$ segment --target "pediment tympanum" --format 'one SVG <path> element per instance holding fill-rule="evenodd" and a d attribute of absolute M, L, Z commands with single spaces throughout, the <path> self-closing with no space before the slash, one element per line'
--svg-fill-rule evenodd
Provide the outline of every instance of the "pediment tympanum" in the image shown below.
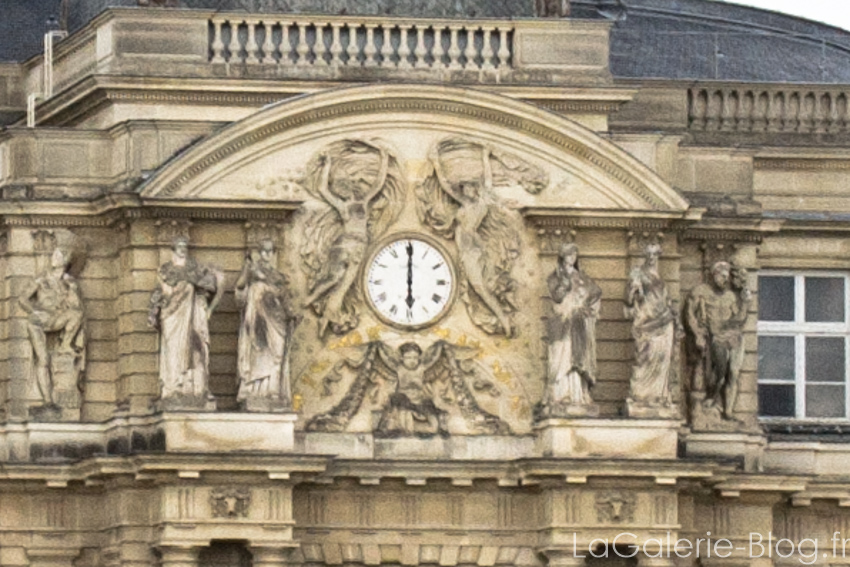
<path fill-rule="evenodd" d="M 522 211 L 606 210 L 620 215 L 632 211 L 669 218 L 687 211 L 686 201 L 637 160 L 577 124 L 514 100 L 473 91 L 431 87 L 394 86 L 346 89 L 309 96 L 270 107 L 200 143 L 160 170 L 141 191 L 145 200 L 232 201 L 234 207 L 257 201 L 287 201 L 300 207 L 283 229 L 280 268 L 287 274 L 300 320 L 291 342 L 292 385 L 307 431 L 352 432 L 493 435 L 528 432 L 534 404 L 541 399 L 545 373 L 541 318 L 551 260 L 538 255 L 534 230 L 522 221 Z"/>

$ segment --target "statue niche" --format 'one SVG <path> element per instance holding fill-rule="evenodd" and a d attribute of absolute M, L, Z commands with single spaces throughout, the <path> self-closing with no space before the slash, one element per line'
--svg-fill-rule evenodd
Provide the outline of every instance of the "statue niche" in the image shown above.
<path fill-rule="evenodd" d="M 633 320 L 632 333 L 635 343 L 635 363 L 632 370 L 629 397 L 626 402 L 626 413 L 629 417 L 675 419 L 680 417 L 678 408 L 673 402 L 671 396 L 671 378 L 675 375 L 677 362 L 677 348 L 680 332 L 676 308 L 668 293 L 667 286 L 657 270 L 662 247 L 654 243 L 646 246 L 644 264 L 631 272 L 627 286 L 625 316 Z"/>
<path fill-rule="evenodd" d="M 389 151 L 376 142 L 344 140 L 332 144 L 316 156 L 308 166 L 308 176 L 304 183 L 306 190 L 318 200 L 320 208 L 308 221 L 304 244 L 301 250 L 302 264 L 307 276 L 308 294 L 305 304 L 319 317 L 318 334 L 322 339 L 328 330 L 341 336 L 357 327 L 359 320 L 356 305 L 355 283 L 369 243 L 382 235 L 397 218 L 404 204 L 406 189 L 404 178 L 397 160 Z"/>
<path fill-rule="evenodd" d="M 151 297 L 148 321 L 150 326 L 160 331 L 160 405 L 162 409 L 182 409 L 211 410 L 215 408 L 215 402 L 208 388 L 209 374 L 209 330 L 208 321 L 223 295 L 223 274 L 213 268 L 199 263 L 189 256 L 189 240 L 185 237 L 177 237 L 173 242 L 172 260 L 162 265 L 158 273 L 158 283 Z"/>
<path fill-rule="evenodd" d="M 237 302 L 243 309 L 238 342 L 238 364 L 239 387 L 237 399 L 248 411 L 283 411 L 291 408 L 290 366 L 291 340 L 298 318 L 292 313 L 292 301 L 286 277 L 274 267 L 275 245 L 270 239 L 260 241 L 258 249 L 246 255 L 242 271 L 235 285 L 235 295 Z"/>
<path fill-rule="evenodd" d="M 30 375 L 41 395 L 41 405 L 30 408 L 31 418 L 41 421 L 78 420 L 82 403 L 83 381 L 86 362 L 86 334 L 84 324 L 84 305 L 79 285 L 73 273 L 80 271 L 85 260 L 85 244 L 70 232 L 65 230 L 36 235 L 50 242 L 41 248 L 50 253 L 48 266 L 34 279 L 28 283 L 19 299 L 20 306 L 27 313 L 26 326 L 32 353 Z"/>
<path fill-rule="evenodd" d="M 520 249 L 521 220 L 494 191 L 495 187 L 518 184 L 531 194 L 537 194 L 548 185 L 548 178 L 544 172 L 512 155 L 496 151 L 480 143 L 460 138 L 448 138 L 438 143 L 429 154 L 431 172 L 417 189 L 418 211 L 421 221 L 445 238 L 454 240 L 461 269 L 460 290 L 469 315 L 474 324 L 489 334 L 501 334 L 512 338 L 516 331 L 511 316 L 517 309 L 514 298 L 517 282 L 512 276 L 512 270 Z"/>
<path fill-rule="evenodd" d="M 329 412 L 314 416 L 306 426 L 307 431 L 334 432 L 346 431 L 352 419 L 361 409 L 366 402 L 378 416 L 374 431 L 375 437 L 431 437 L 435 435 L 449 436 L 453 417 L 462 421 L 466 432 L 471 434 L 510 435 L 510 427 L 498 417 L 482 409 L 473 393 L 473 389 L 486 390 L 492 395 L 499 391 L 490 383 L 486 389 L 477 378 L 473 359 L 478 352 L 474 349 L 456 346 L 440 340 L 424 350 L 417 343 L 407 342 L 394 349 L 379 341 L 371 342 L 361 349 L 357 357 L 342 360 L 325 380 L 326 384 L 341 381 L 344 371 L 354 371 L 355 377 L 345 396 Z"/>
<path fill-rule="evenodd" d="M 597 365 L 595 327 L 601 304 L 602 289 L 589 277 L 578 268 L 578 246 L 567 242 L 559 250 L 557 268 L 548 276 L 547 283 L 549 294 L 549 313 L 547 317 L 547 333 L 548 353 L 546 387 L 543 399 L 536 409 L 536 419 L 597 416 L 599 412 L 598 406 L 593 402 L 590 391 L 597 381 Z"/>
<path fill-rule="evenodd" d="M 693 338 L 694 369 L 692 399 L 693 420 L 695 429 L 710 430 L 736 430 L 744 423 L 734 415 L 740 383 L 740 374 L 744 359 L 743 331 L 747 321 L 752 294 L 746 282 L 747 272 L 725 261 L 715 262 L 710 271 L 711 278 L 709 283 L 699 284 L 691 293 L 686 304 L 686 321 Z"/>

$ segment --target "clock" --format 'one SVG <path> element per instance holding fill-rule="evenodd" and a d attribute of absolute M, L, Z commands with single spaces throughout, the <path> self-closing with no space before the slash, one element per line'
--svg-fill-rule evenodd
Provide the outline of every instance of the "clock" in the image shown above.
<path fill-rule="evenodd" d="M 396 239 L 378 249 L 367 265 L 365 283 L 366 295 L 370 304 L 382 320 L 391 324 L 410 329 L 423 327 L 436 321 L 446 313 L 454 296 L 455 281 L 453 268 L 445 253 L 435 245 L 416 237 Z"/>

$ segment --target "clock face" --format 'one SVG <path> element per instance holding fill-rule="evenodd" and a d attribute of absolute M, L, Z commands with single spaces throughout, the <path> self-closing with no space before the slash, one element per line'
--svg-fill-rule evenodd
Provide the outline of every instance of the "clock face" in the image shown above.
<path fill-rule="evenodd" d="M 438 319 L 448 309 L 454 286 L 453 271 L 444 254 L 433 245 L 415 238 L 403 238 L 382 247 L 374 256 L 367 269 L 366 280 L 367 297 L 374 308 L 385 321 L 404 327 L 421 327 Z"/>

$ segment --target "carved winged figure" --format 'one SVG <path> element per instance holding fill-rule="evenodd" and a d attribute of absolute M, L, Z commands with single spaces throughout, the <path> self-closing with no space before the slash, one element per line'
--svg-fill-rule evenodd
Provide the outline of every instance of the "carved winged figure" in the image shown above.
<path fill-rule="evenodd" d="M 331 411 L 313 417 L 307 425 L 307 431 L 344 431 L 367 398 L 374 402 L 382 400 L 379 406 L 380 416 L 375 429 L 375 435 L 388 437 L 448 435 L 447 419 L 452 405 L 456 406 L 470 430 L 480 434 L 510 434 L 510 427 L 496 416 L 482 409 L 476 400 L 468 383 L 476 376 L 471 359 L 477 354 L 475 350 L 452 345 L 444 341 L 438 341 L 424 351 L 414 342 L 403 343 L 396 351 L 381 342 L 368 343 L 357 358 L 344 360 L 335 367 L 333 373 L 339 373 L 348 368 L 356 372 L 356 377 L 342 400 Z"/>
<path fill-rule="evenodd" d="M 440 235 L 455 241 L 462 270 L 461 292 L 469 314 L 474 323 L 488 333 L 514 336 L 515 330 L 511 315 L 516 309 L 514 294 L 517 284 L 511 273 L 520 248 L 520 220 L 494 192 L 494 186 L 518 184 L 531 193 L 538 193 L 549 183 L 545 173 L 513 156 L 497 152 L 480 143 L 460 138 L 450 138 L 439 142 L 429 155 L 432 171 L 417 189 L 419 218 Z"/>
<path fill-rule="evenodd" d="M 328 329 L 337 334 L 344 334 L 358 325 L 358 316 L 354 302 L 355 283 L 369 243 L 384 232 L 397 217 L 404 203 L 405 186 L 398 162 L 386 149 L 373 142 L 345 140 L 333 144 L 317 155 L 309 166 L 305 187 L 323 206 L 308 220 L 304 244 L 301 250 L 302 262 L 308 278 L 309 295 L 305 302 L 319 317 L 318 336 L 323 337 Z"/>

